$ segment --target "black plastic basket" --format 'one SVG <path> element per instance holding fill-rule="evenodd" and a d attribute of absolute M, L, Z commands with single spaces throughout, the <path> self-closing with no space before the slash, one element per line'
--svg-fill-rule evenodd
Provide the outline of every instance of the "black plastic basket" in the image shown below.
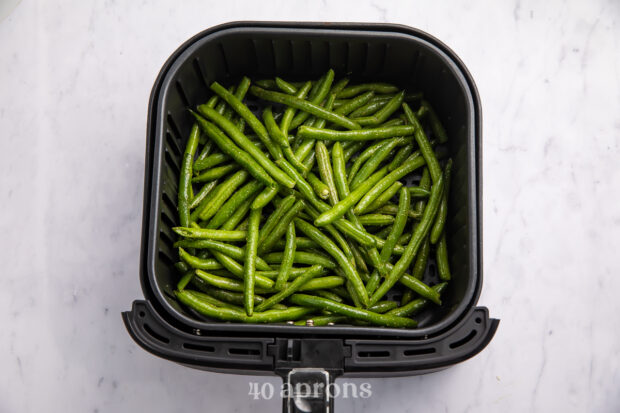
<path fill-rule="evenodd" d="M 153 354 L 194 368 L 244 374 L 279 374 L 287 380 L 332 380 L 339 375 L 367 377 L 423 374 L 442 369 L 473 356 L 483 349 L 493 337 L 499 321 L 488 317 L 488 309 L 476 306 L 482 284 L 481 109 L 476 87 L 464 65 L 449 48 L 428 34 L 405 26 L 382 24 L 235 22 L 211 28 L 193 37 L 172 54 L 160 72 L 150 96 L 148 117 L 140 275 L 145 300 L 134 301 L 132 311 L 122 313 L 125 324 L 135 341 Z M 188 312 L 175 301 L 172 292 L 178 278 L 173 269 L 176 253 L 172 245 L 175 238 L 171 228 L 177 224 L 176 193 L 181 156 L 193 121 L 186 109 L 207 101 L 211 93 L 207 85 L 214 81 L 229 84 L 245 75 L 255 78 L 282 76 L 292 80 L 316 78 L 330 68 L 355 80 L 389 81 L 411 91 L 422 91 L 438 112 L 449 135 L 449 152 L 454 161 L 446 230 L 453 278 L 442 297 L 443 306 L 430 308 L 416 317 L 421 322 L 417 329 L 346 326 L 311 327 L 286 325 L 251 325 L 205 321 Z M 434 277 L 432 263 L 426 277 Z M 285 408 L 295 410 L 285 399 Z"/>

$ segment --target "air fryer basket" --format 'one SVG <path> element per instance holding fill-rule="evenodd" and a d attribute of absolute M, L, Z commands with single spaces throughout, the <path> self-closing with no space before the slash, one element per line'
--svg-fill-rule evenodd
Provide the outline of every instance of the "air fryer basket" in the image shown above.
<path fill-rule="evenodd" d="M 123 314 L 129 332 L 140 345 L 154 354 L 195 368 L 250 374 L 286 374 L 295 368 L 323 368 L 333 377 L 343 374 L 351 376 L 385 376 L 419 374 L 441 369 L 468 358 L 482 350 L 494 335 L 499 320 L 489 319 L 486 308 L 476 306 L 482 283 L 481 154 L 481 117 L 479 100 L 474 83 L 461 61 L 444 45 L 427 34 L 404 26 L 376 24 L 238 22 L 219 26 L 200 33 L 180 47 L 167 61 L 153 87 L 149 107 L 140 277 L 145 300 L 135 301 L 132 310 Z M 177 225 L 176 194 L 180 161 L 192 123 L 187 108 L 205 102 L 211 94 L 208 85 L 215 80 L 228 85 L 246 74 L 254 79 L 279 75 L 291 80 L 317 78 L 330 68 L 339 76 L 349 76 L 355 81 L 388 81 L 410 91 L 422 91 L 438 112 L 450 137 L 449 151 L 454 163 L 446 230 L 453 278 L 442 298 L 443 306 L 430 308 L 418 316 L 420 327 L 415 329 L 349 326 L 315 327 L 280 325 L 251 325 L 205 321 L 188 312 L 171 295 L 178 278 L 172 266 L 176 259 L 172 227 Z M 434 277 L 432 269 L 425 277 Z"/>

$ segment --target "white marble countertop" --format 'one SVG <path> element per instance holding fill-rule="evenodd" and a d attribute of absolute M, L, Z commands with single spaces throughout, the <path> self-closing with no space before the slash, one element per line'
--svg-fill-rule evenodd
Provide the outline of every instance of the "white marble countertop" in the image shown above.
<path fill-rule="evenodd" d="M 167 56 L 192 35 L 215 24 L 235 20 L 287 20 L 395 22 L 423 29 L 449 44 L 471 70 L 480 92 L 484 116 L 484 284 L 480 302 L 502 321 L 495 338 L 481 354 L 448 370 L 422 377 L 358 380 L 373 386 L 370 399 L 337 400 L 337 411 L 477 412 L 620 411 L 620 259 L 620 22 L 620 1 L 464 1 L 443 6 L 433 1 L 271 1 L 184 2 L 184 8 L 167 1 L 59 1 L 23 0 L 0 24 L 0 259 L 3 264 L 0 298 L 0 412 L 158 412 L 241 411 L 279 412 L 279 399 L 253 401 L 247 394 L 250 382 L 279 384 L 279 379 L 238 376 L 195 371 L 155 357 L 139 348 L 127 334 L 119 315 L 141 296 L 138 272 L 147 100 L 154 80 Z"/>

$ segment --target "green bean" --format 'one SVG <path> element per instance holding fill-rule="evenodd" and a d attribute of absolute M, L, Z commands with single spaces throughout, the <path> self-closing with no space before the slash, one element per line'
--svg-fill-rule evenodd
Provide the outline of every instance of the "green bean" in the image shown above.
<path fill-rule="evenodd" d="M 279 190 L 279 187 L 276 183 L 276 185 L 265 187 L 263 191 L 258 194 L 251 205 L 251 209 L 261 209 L 269 203 L 277 194 Z"/>
<path fill-rule="evenodd" d="M 295 307 L 290 307 L 284 310 L 271 310 L 260 313 L 254 313 L 250 318 L 245 312 L 228 308 L 218 307 L 199 299 L 198 297 L 187 290 L 175 291 L 175 295 L 180 302 L 189 307 L 206 316 L 226 321 L 234 321 L 248 323 L 274 323 L 295 320 L 313 311 L 313 308 Z"/>
<path fill-rule="evenodd" d="M 280 103 L 284 104 L 311 114 L 348 129 L 360 129 L 360 125 L 343 116 L 331 112 L 316 104 L 300 99 L 296 97 L 277 92 L 268 91 L 258 87 L 252 86 L 249 91 L 254 95 L 264 100 Z M 290 127 L 294 127 L 295 120 L 294 119 Z M 301 126 L 300 128 L 307 128 L 307 126 Z"/>
<path fill-rule="evenodd" d="M 389 140 L 386 144 L 380 147 L 364 165 L 349 183 L 349 187 L 354 190 L 371 175 L 388 156 L 396 146 L 406 143 L 408 140 L 404 138 L 395 138 Z"/>
<path fill-rule="evenodd" d="M 345 149 L 343 148 L 343 153 L 345 162 L 348 162 L 352 155 L 356 153 L 364 146 L 364 141 L 359 141 L 361 142 L 354 142 L 354 144 L 349 147 Z M 348 142 L 343 142 L 346 143 Z"/>
<path fill-rule="evenodd" d="M 284 92 L 292 95 L 296 93 L 297 92 L 297 88 L 293 85 L 278 77 L 276 77 L 275 80 L 276 84 L 280 90 Z"/>
<path fill-rule="evenodd" d="M 353 254 L 355 264 L 358 270 L 359 270 L 360 276 L 365 283 L 366 281 L 361 274 L 370 272 L 369 271 L 367 265 L 361 252 L 355 243 L 351 243 L 350 248 Z"/>
<path fill-rule="evenodd" d="M 293 188 L 296 184 L 290 177 L 277 167 L 274 162 L 269 159 L 257 146 L 232 123 L 216 112 L 209 108 L 202 105 L 197 108 L 201 114 L 213 122 L 224 130 L 232 140 L 253 157 L 259 165 L 260 165 L 272 176 L 274 180 L 288 188 Z"/>
<path fill-rule="evenodd" d="M 379 149 L 389 143 L 387 140 L 381 140 L 376 143 L 366 148 L 355 160 L 348 174 L 349 176 L 348 182 L 350 183 L 365 161 L 372 157 Z"/>
<path fill-rule="evenodd" d="M 311 267 L 292 267 L 289 273 L 289 279 L 294 279 L 303 274 Z M 279 270 L 275 270 L 265 271 L 258 270 L 255 274 L 274 280 L 276 279 L 279 273 Z M 323 275 L 325 272 L 325 268 L 324 271 L 318 275 Z"/>
<path fill-rule="evenodd" d="M 202 160 L 197 160 L 194 164 L 193 170 L 197 172 L 216 166 L 230 159 L 228 155 L 221 153 L 215 153 L 210 155 Z"/>
<path fill-rule="evenodd" d="M 433 185 L 437 182 L 442 173 L 439 163 L 430 143 L 427 138 L 423 128 L 418 119 L 407 104 L 403 102 L 402 107 L 409 123 L 415 127 L 414 137 L 420 149 L 420 151 L 429 169 Z"/>
<path fill-rule="evenodd" d="M 369 102 L 357 109 L 350 113 L 349 116 L 351 119 L 355 119 L 366 116 L 371 115 L 379 110 L 386 105 L 389 100 L 381 100 L 379 101 L 375 100 L 376 97 Z"/>
<path fill-rule="evenodd" d="M 404 136 L 411 135 L 415 129 L 412 125 L 399 125 L 401 126 L 380 127 L 368 129 L 340 131 L 329 129 L 321 129 L 305 126 L 300 126 L 296 135 L 302 138 L 333 141 L 346 141 L 351 140 L 364 141 L 390 138 L 400 136 Z"/>
<path fill-rule="evenodd" d="M 239 311 L 243 311 L 243 308 L 230 303 L 226 302 L 214 297 L 208 293 L 190 290 L 189 291 L 197 298 L 210 304 L 219 307 L 227 308 L 232 309 Z M 194 278 L 198 279 L 203 281 L 195 276 Z M 177 289 L 180 290 L 182 289 Z"/>
<path fill-rule="evenodd" d="M 182 274 L 186 273 L 189 269 L 190 268 L 185 262 L 181 261 L 178 262 L 174 264 L 174 268 L 180 273 Z"/>
<path fill-rule="evenodd" d="M 187 238 L 198 239 L 208 239 L 226 241 L 238 241 L 245 240 L 246 235 L 246 231 L 227 231 L 201 228 L 179 227 L 172 227 L 173 231 L 182 236 Z"/>
<path fill-rule="evenodd" d="M 241 285 L 243 285 L 244 277 L 244 267 L 240 264 L 233 258 L 225 254 L 218 251 L 212 249 L 211 252 L 218 262 L 235 277 L 241 280 Z M 255 275 L 254 280 L 256 286 L 265 289 L 272 290 L 274 283 L 274 281 L 266 277 L 259 276 Z"/>
<path fill-rule="evenodd" d="M 380 258 L 382 263 L 388 262 L 388 261 L 399 238 L 403 232 L 407 221 L 409 208 L 410 208 L 410 199 L 409 192 L 404 188 L 400 188 L 399 199 L 398 212 L 395 219 L 394 224 L 390 233 L 388 236 L 380 254 Z"/>
<path fill-rule="evenodd" d="M 297 249 L 301 250 L 314 249 L 320 246 L 310 239 L 306 237 L 302 237 L 296 236 L 296 245 Z M 285 240 L 279 240 L 273 247 L 277 249 L 284 250 L 285 246 Z"/>
<path fill-rule="evenodd" d="M 404 177 L 418 168 L 424 165 L 424 158 L 420 156 L 419 152 L 415 152 L 398 168 L 386 175 L 364 194 L 353 210 L 355 214 L 360 214 L 365 213 L 375 199 L 396 181 Z"/>
<path fill-rule="evenodd" d="M 349 241 L 347 241 L 333 225 L 327 225 L 323 227 L 331 236 L 333 240 L 337 243 L 354 267 L 355 267 L 355 261 L 353 253 Z M 306 210 L 310 216 L 309 218 L 312 220 L 316 219 L 320 215 L 317 210 L 310 206 L 306 206 Z"/>
<path fill-rule="evenodd" d="M 432 244 L 436 244 L 444 231 L 444 228 L 447 217 L 448 199 L 448 194 L 450 186 L 451 173 L 452 167 L 452 161 L 453 160 L 449 159 L 445 167 L 444 174 L 446 183 L 444 192 L 439 208 L 438 212 L 430 232 L 430 241 Z"/>
<path fill-rule="evenodd" d="M 427 100 L 422 100 L 421 106 L 426 109 L 429 117 L 431 128 L 435 137 L 438 139 L 440 143 L 445 143 L 449 140 L 447 134 L 436 113 Z"/>
<path fill-rule="evenodd" d="M 346 164 L 343 151 L 342 146 L 340 142 L 335 142 L 332 148 L 332 158 L 334 178 L 334 182 L 337 192 L 339 198 L 345 198 L 349 193 L 347 182 Z"/>
<path fill-rule="evenodd" d="M 385 83 L 366 83 L 353 86 L 349 86 L 343 89 L 337 96 L 339 98 L 348 98 L 356 96 L 361 93 L 368 91 L 372 91 L 379 94 L 394 93 L 398 91 L 397 87 L 393 85 Z"/>
<path fill-rule="evenodd" d="M 369 310 L 380 314 L 384 314 L 398 307 L 398 303 L 395 301 L 389 300 L 385 300 L 387 301 L 382 301 L 377 303 L 370 307 L 369 306 Z"/>
<path fill-rule="evenodd" d="M 256 179 L 268 186 L 275 185 L 275 181 L 257 161 L 247 152 L 239 147 L 230 139 L 214 124 L 206 120 L 196 113 L 192 112 L 202 130 L 212 139 L 221 150 L 232 158 L 252 175 Z"/>
<path fill-rule="evenodd" d="M 403 293 L 400 301 L 400 305 L 403 306 L 412 301 L 415 295 L 416 294 L 412 291 L 414 290 L 406 289 Z"/>
<path fill-rule="evenodd" d="M 283 300 L 300 289 L 300 287 L 322 272 L 322 267 L 318 265 L 312 267 L 302 275 L 296 278 L 293 282 L 288 284 L 285 288 L 268 298 L 262 303 L 257 306 L 256 311 L 263 311 L 268 309 L 275 304 Z"/>
<path fill-rule="evenodd" d="M 291 121 L 292 121 L 296 111 L 294 107 L 287 107 L 281 120 L 280 124 L 280 128 L 285 136 L 289 134 L 288 133 L 290 128 Z M 300 99 L 305 99 L 312 86 L 312 82 L 308 81 L 298 90 L 295 96 Z"/>
<path fill-rule="evenodd" d="M 193 168 L 195 172 L 198 163 L 203 161 L 208 157 L 210 156 L 211 152 L 213 149 L 213 142 L 209 141 L 207 141 L 204 145 L 200 153 L 196 158 L 194 161 L 194 166 Z"/>
<path fill-rule="evenodd" d="M 397 110 L 403 102 L 405 92 L 402 91 L 396 95 L 384 106 L 381 109 L 371 116 L 356 118 L 356 120 L 360 125 L 365 126 L 375 126 L 384 122 Z"/>
<path fill-rule="evenodd" d="M 447 248 L 446 236 L 444 231 L 438 241 L 436 245 L 436 261 L 437 269 L 439 274 L 439 278 L 443 281 L 447 281 L 451 279 L 448 257 Z"/>
<path fill-rule="evenodd" d="M 333 173 L 328 150 L 324 143 L 320 141 L 317 141 L 315 147 L 317 161 L 321 178 L 328 188 L 329 199 L 332 205 L 334 205 L 339 202 L 337 191 L 335 185 Z"/>
<path fill-rule="evenodd" d="M 288 279 L 293 263 L 296 250 L 296 236 L 294 223 L 290 222 L 287 228 L 285 246 L 279 271 L 274 288 L 277 290 L 282 290 Z"/>
<path fill-rule="evenodd" d="M 293 294 L 289 299 L 290 303 L 321 309 L 326 309 L 335 313 L 344 315 L 357 320 L 367 321 L 373 324 L 389 327 L 415 327 L 418 323 L 411 319 L 382 314 L 378 314 L 371 311 L 354 307 L 341 303 L 336 302 L 320 297 L 313 296 L 305 294 Z"/>
<path fill-rule="evenodd" d="M 231 163 L 229 164 L 213 168 L 212 168 L 198 175 L 194 176 L 191 180 L 192 183 L 197 183 L 213 181 L 228 175 L 229 173 L 240 169 L 239 165 L 235 163 Z"/>
<path fill-rule="evenodd" d="M 205 228 L 216 229 L 222 226 L 234 213 L 239 206 L 245 201 L 257 193 L 263 186 L 259 181 L 252 181 L 239 189 L 228 199 L 209 222 Z"/>
<path fill-rule="evenodd" d="M 263 225 L 260 231 L 259 238 L 259 244 L 263 243 L 265 239 L 273 229 L 279 223 L 286 213 L 293 205 L 297 199 L 293 195 L 289 195 L 280 202 L 272 213 L 267 219 Z"/>
<path fill-rule="evenodd" d="M 285 233 L 289 223 L 293 221 L 293 220 L 305 206 L 305 202 L 303 200 L 299 200 L 285 213 L 280 222 L 277 223 L 273 229 L 263 240 L 259 242 L 258 253 L 261 255 L 270 251 L 277 240 L 279 240 Z"/>
<path fill-rule="evenodd" d="M 313 252 L 303 251 L 296 251 L 292 256 L 293 262 L 297 264 L 319 265 L 325 268 L 333 269 L 336 268 L 336 263 L 327 257 Z M 284 257 L 284 252 L 272 252 L 263 255 L 263 259 L 268 263 L 277 264 L 282 262 Z"/>
<path fill-rule="evenodd" d="M 189 206 L 191 210 L 198 206 L 211 192 L 215 188 L 218 183 L 217 179 L 216 181 L 212 181 L 207 183 L 203 185 L 200 191 L 195 195 L 191 201 Z"/>
<path fill-rule="evenodd" d="M 419 184 L 419 187 L 423 190 L 430 191 L 431 187 L 431 181 L 429 169 L 425 167 L 422 174 Z M 422 214 L 427 201 L 423 199 L 415 203 L 414 209 L 416 213 Z"/>
<path fill-rule="evenodd" d="M 313 168 L 316 160 L 315 152 L 311 152 L 303 162 L 305 167 L 306 167 L 306 172 L 302 173 L 302 177 L 306 177 Z"/>
<path fill-rule="evenodd" d="M 298 218 L 295 221 L 297 227 L 309 237 L 317 243 L 329 254 L 336 260 L 344 272 L 347 278 L 352 284 L 357 295 L 363 306 L 368 306 L 368 297 L 365 288 L 354 267 L 341 250 L 326 236 L 319 230 L 310 224 Z"/>
<path fill-rule="evenodd" d="M 312 292 L 315 295 L 338 302 L 342 302 L 344 301 L 341 297 L 329 290 L 316 290 Z"/>
<path fill-rule="evenodd" d="M 243 77 L 239 83 L 235 91 L 234 96 L 241 101 L 242 101 L 246 94 L 248 90 L 250 85 L 250 81 L 248 77 Z M 224 111 L 223 116 L 227 119 L 232 119 L 233 111 L 229 105 Z"/>
<path fill-rule="evenodd" d="M 193 160 L 197 149 L 200 134 L 198 126 L 194 125 L 192 129 L 184 152 L 180 174 L 179 182 L 178 199 L 177 203 L 180 221 L 182 226 L 189 226 L 190 216 L 191 182 Z"/>
<path fill-rule="evenodd" d="M 369 91 L 362 94 L 350 100 L 337 108 L 334 112 L 345 116 L 366 104 L 374 95 L 374 91 Z"/>
<path fill-rule="evenodd" d="M 367 212 L 375 211 L 377 214 L 376 210 L 381 207 L 388 203 L 396 194 L 400 190 L 403 185 L 400 181 L 396 181 L 378 197 L 372 203 L 367 209 Z"/>
<path fill-rule="evenodd" d="M 250 212 L 249 223 L 247 233 L 247 243 L 245 249 L 245 256 L 243 276 L 244 282 L 244 307 L 247 315 L 252 316 L 254 309 L 254 296 L 255 274 L 256 267 L 255 264 L 257 257 L 257 249 L 260 221 L 262 209 L 254 209 Z"/>
<path fill-rule="evenodd" d="M 184 290 L 187 285 L 190 281 L 193 276 L 193 270 L 188 270 L 181 278 L 177 284 L 177 289 L 180 290 Z"/>
<path fill-rule="evenodd" d="M 409 317 L 415 314 L 424 308 L 431 301 L 424 298 L 420 298 L 410 302 L 407 304 L 389 311 L 387 314 L 390 315 L 404 317 Z M 446 282 L 435 285 L 431 288 L 438 294 L 441 294 L 447 286 Z"/>
<path fill-rule="evenodd" d="M 334 72 L 331 68 L 323 77 L 323 80 L 317 83 L 317 89 L 312 93 L 308 102 L 310 104 L 320 108 L 320 104 L 327 96 L 331 88 L 334 77 Z M 317 113 L 312 113 L 299 107 L 297 109 L 303 110 L 295 116 L 291 123 L 291 130 L 302 124 L 311 114 L 317 116 Z M 354 126 L 354 122 L 350 124 Z M 342 125 L 340 125 L 346 127 L 348 126 Z"/>
<path fill-rule="evenodd" d="M 246 252 L 245 253 L 246 247 L 242 248 L 232 245 L 217 241 L 202 239 L 198 240 L 185 239 L 175 242 L 174 247 L 179 247 L 214 250 L 222 253 L 236 260 L 241 261 L 245 260 Z M 272 268 L 260 257 L 256 257 L 256 267 L 261 270 L 269 271 Z M 179 251 L 180 255 L 187 253 Z M 204 270 L 209 268 L 200 268 Z"/>
<path fill-rule="evenodd" d="M 308 182 L 311 186 L 316 195 L 323 199 L 328 199 L 330 196 L 330 191 L 328 186 L 318 177 L 312 172 L 309 172 L 306 178 Z"/>
<path fill-rule="evenodd" d="M 226 230 L 232 230 L 244 219 L 251 207 L 255 199 L 249 198 L 240 205 L 229 218 L 219 229 Z"/>
<path fill-rule="evenodd" d="M 393 158 L 388 167 L 388 171 L 392 171 L 398 167 L 401 166 L 404 161 L 410 156 L 413 151 L 414 147 L 412 143 L 408 143 L 408 144 L 399 149 L 399 150 Z"/>
<path fill-rule="evenodd" d="M 190 282 L 201 291 L 219 300 L 231 305 L 238 307 L 244 311 L 242 308 L 244 304 L 244 297 L 243 293 L 220 289 L 214 287 L 195 275 Z M 255 305 L 259 304 L 264 301 L 264 298 L 258 295 L 255 295 L 254 300 Z"/>
<path fill-rule="evenodd" d="M 354 285 L 350 282 L 346 282 L 345 285 L 348 295 L 354 306 L 355 307 L 360 308 L 364 307 L 358 295 L 355 290 Z"/>
<path fill-rule="evenodd" d="M 414 187 L 409 187 L 407 188 L 409 191 L 412 198 L 428 198 L 429 195 L 430 197 L 430 191 L 426 189 L 422 188 L 418 186 L 418 187 L 412 186 Z M 447 190 L 447 185 L 446 188 Z"/>
<path fill-rule="evenodd" d="M 416 256 L 415 261 L 412 268 L 412 276 L 420 281 L 423 277 L 426 270 L 428 258 L 430 250 L 430 243 L 428 237 L 426 237 L 421 246 L 419 251 Z"/>
<path fill-rule="evenodd" d="M 359 221 L 362 225 L 369 225 L 380 226 L 389 225 L 394 222 L 394 217 L 390 215 L 376 214 L 365 214 L 367 215 L 362 215 L 358 217 Z"/>
<path fill-rule="evenodd" d="M 317 290 L 330 289 L 341 286 L 345 283 L 345 278 L 338 276 L 324 276 L 326 277 L 315 278 L 305 283 L 300 287 L 298 291 L 313 291 Z"/>
<path fill-rule="evenodd" d="M 223 115 L 227 108 L 227 105 L 225 101 L 220 101 L 214 109 L 221 115 Z M 228 92 L 232 94 L 234 90 L 234 86 L 231 86 L 227 89 L 226 89 Z"/>
<path fill-rule="evenodd" d="M 424 211 L 424 215 L 416 228 L 406 249 L 403 254 L 391 270 L 389 274 L 373 295 L 371 299 L 371 303 L 375 303 L 380 300 L 402 275 L 407 267 L 409 267 L 425 237 L 427 236 L 435 216 L 442 197 L 444 186 L 444 178 L 442 174 L 437 182 L 432 188 L 431 195 Z"/>
<path fill-rule="evenodd" d="M 274 158 L 274 159 L 278 159 L 282 157 L 282 152 L 270 139 L 266 129 L 260 121 L 242 102 L 216 82 L 213 82 L 210 87 L 212 90 L 222 98 L 242 117 L 263 143 Z M 253 85 L 250 89 L 255 87 Z"/>
<path fill-rule="evenodd" d="M 267 106 L 263 111 L 262 115 L 264 124 L 267 129 L 269 135 L 281 148 L 290 147 L 288 139 L 280 129 L 276 123 L 273 114 L 271 106 Z"/>
<path fill-rule="evenodd" d="M 375 292 L 379 285 L 381 280 L 381 278 L 378 272 L 379 271 L 373 271 L 373 272 L 370 277 L 368 282 L 367 282 L 365 287 L 368 295 L 371 296 Z"/>
<path fill-rule="evenodd" d="M 213 191 L 213 196 L 209 198 L 209 202 L 205 204 L 203 208 L 199 208 L 194 212 L 203 220 L 207 220 L 214 216 L 221 207 L 226 201 L 236 190 L 240 186 L 247 180 L 248 174 L 245 170 L 241 170 L 231 176 Z"/>
<path fill-rule="evenodd" d="M 316 141 L 313 139 L 308 139 L 310 140 L 306 140 L 302 141 L 295 151 L 295 156 L 299 159 L 305 159 L 311 152 L 314 147 Z"/>
<path fill-rule="evenodd" d="M 307 325 L 309 320 L 313 321 L 312 322 L 312 326 L 325 326 L 329 324 L 341 323 L 348 320 L 347 316 L 337 315 L 326 315 L 322 316 L 313 316 L 305 320 L 300 320 L 295 322 L 294 324 L 299 326 L 303 326 Z"/>
<path fill-rule="evenodd" d="M 329 92 L 335 96 L 339 93 L 346 87 L 350 80 L 350 79 L 345 77 L 336 82 L 331 89 Z"/>
<path fill-rule="evenodd" d="M 260 79 L 253 82 L 261 87 L 268 89 L 277 89 L 278 87 L 277 82 L 273 79 Z M 298 88 L 302 86 L 303 82 L 287 82 L 290 83 L 293 87 Z"/>
<path fill-rule="evenodd" d="M 383 167 L 368 178 L 369 179 L 350 193 L 347 197 L 343 199 L 327 211 L 322 212 L 320 216 L 313 222 L 318 226 L 322 226 L 334 222 L 340 218 L 360 200 L 369 189 L 385 176 L 387 168 Z"/>
<path fill-rule="evenodd" d="M 206 272 L 200 269 L 195 269 L 195 276 L 199 278 L 206 283 L 214 287 L 226 290 L 239 292 L 243 292 L 244 288 L 243 281 L 233 279 L 226 277 L 218 276 L 214 274 Z M 270 290 L 257 288 L 257 290 L 266 293 Z"/>

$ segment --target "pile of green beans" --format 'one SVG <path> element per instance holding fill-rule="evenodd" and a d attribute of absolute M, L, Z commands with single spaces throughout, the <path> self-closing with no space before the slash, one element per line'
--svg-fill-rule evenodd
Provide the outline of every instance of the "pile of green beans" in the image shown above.
<path fill-rule="evenodd" d="M 214 92 L 209 101 L 189 111 L 194 120 L 181 162 L 177 202 L 180 225 L 172 229 L 179 236 L 174 245 L 180 256 L 174 268 L 180 274 L 175 294 L 179 302 L 201 316 L 216 320 L 249 323 L 286 323 L 310 326 L 345 324 L 408 328 L 418 326 L 414 316 L 427 306 L 441 306 L 441 293 L 449 288 L 450 272 L 445 228 L 452 161 L 446 156 L 448 136 L 435 111 L 420 93 L 408 93 L 389 83 L 350 83 L 348 77 L 336 81 L 333 69 L 316 80 L 292 83 L 281 78 L 251 80 L 245 77 L 228 89 L 215 81 L 209 88 Z M 435 257 L 437 276 L 427 269 Z M 248 101 L 261 108 L 257 113 L 249 109 Z M 420 177 L 417 185 L 406 185 Z"/>

